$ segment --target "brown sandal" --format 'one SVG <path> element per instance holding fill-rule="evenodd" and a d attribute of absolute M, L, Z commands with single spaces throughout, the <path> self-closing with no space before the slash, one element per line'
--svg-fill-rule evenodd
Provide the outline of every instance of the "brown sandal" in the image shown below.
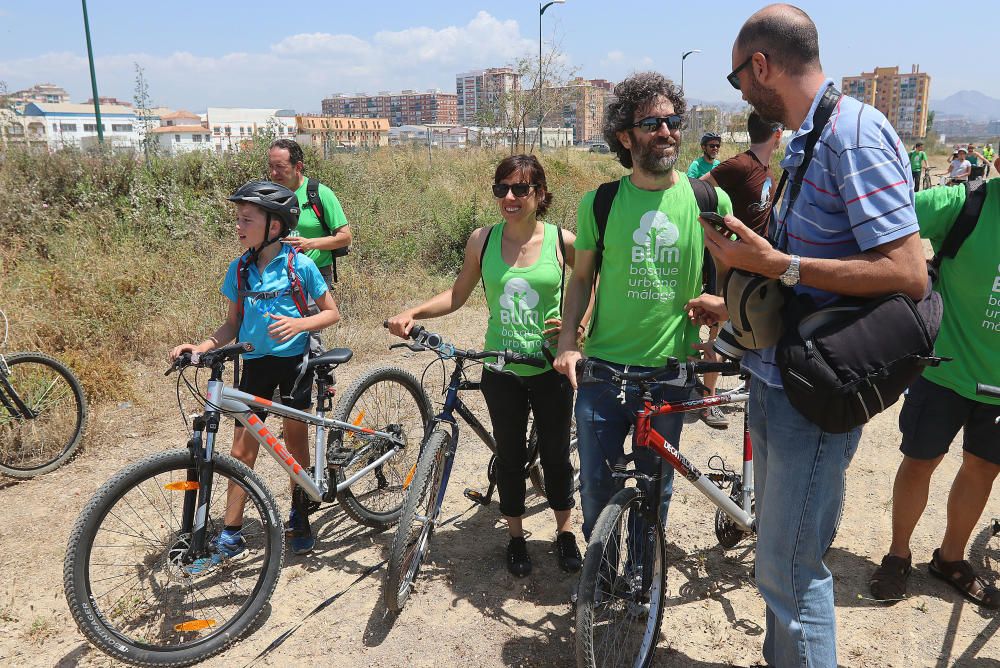
<path fill-rule="evenodd" d="M 928 568 L 931 575 L 948 583 L 970 600 L 986 608 L 993 609 L 1000 609 L 1000 590 L 988 584 L 976 574 L 970 563 L 966 560 L 952 561 L 943 561 L 940 557 L 940 550 L 936 548 Z"/>
<path fill-rule="evenodd" d="M 905 559 L 888 553 L 883 558 L 880 566 L 875 570 L 870 579 L 870 590 L 874 598 L 880 601 L 893 602 L 906 598 L 906 583 L 912 568 L 912 556 Z"/>

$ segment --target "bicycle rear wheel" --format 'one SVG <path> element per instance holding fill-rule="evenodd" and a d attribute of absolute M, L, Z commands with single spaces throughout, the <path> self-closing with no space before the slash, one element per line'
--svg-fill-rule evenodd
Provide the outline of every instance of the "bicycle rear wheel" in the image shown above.
<path fill-rule="evenodd" d="M 576 645 L 577 665 L 589 668 L 619 666 L 647 667 L 652 662 L 663 617 L 666 576 L 666 557 L 663 527 L 659 521 L 649 522 L 650 514 L 644 494 L 638 488 L 625 488 L 615 495 L 599 516 L 587 548 L 579 586 L 576 616 Z"/>
<path fill-rule="evenodd" d="M 401 611 L 412 590 L 413 583 L 428 552 L 435 525 L 441 486 L 449 453 L 450 435 L 442 430 L 434 430 L 424 445 L 412 480 L 405 480 L 403 485 L 407 487 L 407 496 L 391 547 L 384 584 L 384 603 L 390 612 L 397 613 Z"/>
<path fill-rule="evenodd" d="M 245 465 L 226 455 L 215 454 L 211 495 L 206 511 L 206 543 L 212 546 L 221 531 L 230 484 L 242 490 L 247 498 L 242 534 L 243 551 L 194 576 L 187 574 L 194 556 L 189 554 L 191 534 L 184 529 L 184 517 L 193 518 L 197 494 L 188 481 L 198 479 L 196 470 L 189 476 L 192 460 L 188 450 L 174 450 L 155 455 L 126 467 L 101 487 L 86 506 L 71 532 L 64 564 L 64 589 L 71 613 L 83 634 L 104 653 L 132 664 L 151 666 L 179 666 L 195 663 L 224 650 L 244 633 L 264 608 L 277 583 L 283 556 L 283 538 L 277 506 L 261 480 Z"/>
<path fill-rule="evenodd" d="M 338 494 L 345 511 L 356 522 L 383 531 L 397 522 L 406 496 L 404 480 L 413 473 L 420 453 L 420 446 L 432 418 L 431 403 L 419 382 L 412 374 L 396 367 L 382 367 L 370 371 L 354 382 L 338 402 L 335 419 L 357 426 L 399 435 L 407 446 L 386 462 Z M 328 436 L 328 449 L 349 448 L 357 452 L 348 465 L 336 468 L 336 480 L 339 484 L 391 450 L 393 444 L 383 439 L 374 439 L 336 430 Z"/>
<path fill-rule="evenodd" d="M 41 353 L 16 353 L 6 357 L 7 373 L 0 372 L 0 473 L 19 478 L 32 478 L 55 469 L 71 458 L 82 440 L 87 414 L 87 403 L 79 382 L 69 369 L 56 359 Z"/>

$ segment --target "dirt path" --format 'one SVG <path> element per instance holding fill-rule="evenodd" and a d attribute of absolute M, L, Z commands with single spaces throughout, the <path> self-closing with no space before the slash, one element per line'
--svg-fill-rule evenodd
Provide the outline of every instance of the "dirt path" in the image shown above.
<path fill-rule="evenodd" d="M 334 506 L 315 520 L 319 541 L 315 553 L 305 558 L 289 556 L 268 614 L 255 633 L 206 665 L 246 666 L 284 633 L 288 637 L 254 665 L 423 666 L 573 666 L 573 613 L 568 601 L 576 579 L 559 571 L 551 550 L 553 521 L 541 498 L 531 496 L 526 521 L 535 570 L 529 578 L 517 581 L 506 573 L 503 560 L 504 538 L 496 506 L 475 509 L 460 495 L 463 487 L 485 487 L 486 447 L 470 436 L 460 446 L 444 513 L 456 520 L 436 533 L 432 554 L 409 605 L 396 620 L 387 619 L 380 603 L 382 569 L 362 578 L 386 558 L 392 532 L 377 534 L 358 527 Z M 1000 666 L 999 616 L 962 601 L 945 585 L 927 575 L 926 564 L 943 531 L 948 488 L 961 460 L 958 450 L 947 457 L 933 481 L 929 507 L 914 536 L 915 569 L 910 584 L 911 598 L 887 608 L 868 599 L 867 579 L 888 545 L 892 480 L 898 461 L 897 406 L 868 425 L 849 475 L 847 508 L 828 562 L 835 576 L 839 656 L 844 666 Z M 154 367 L 141 371 L 141 383 L 156 400 L 144 406 L 112 406 L 96 411 L 86 451 L 69 465 L 38 480 L 19 483 L 0 481 L 0 505 L 6 512 L 0 527 L 0 665 L 101 666 L 113 663 L 86 642 L 71 619 L 62 593 L 62 564 L 68 530 L 92 492 L 127 461 L 182 444 L 187 439 L 173 403 L 173 382 Z M 754 665 L 763 636 L 763 604 L 748 576 L 753 557 L 752 542 L 724 552 L 715 542 L 710 505 L 687 484 L 679 481 L 670 514 L 668 607 L 657 665 L 694 667 Z M 702 466 L 714 452 L 738 461 L 741 412 L 727 432 L 712 431 L 700 423 L 685 428 L 682 448 Z M 992 580 L 1000 570 L 1000 537 L 991 537 L 987 519 L 1000 515 L 1000 500 L 994 495 L 973 537 L 972 562 Z M 461 332 L 482 332 L 483 313 L 433 323 L 457 343 L 474 346 L 481 342 Z M 338 372 L 341 389 L 366 368 L 403 357 L 381 353 L 360 356 Z M 271 461 L 258 465 L 273 490 L 280 490 L 279 507 L 288 508 L 287 490 Z M 316 614 L 309 613 L 336 593 L 341 596 Z M 390 342 L 379 332 L 373 349 Z"/>

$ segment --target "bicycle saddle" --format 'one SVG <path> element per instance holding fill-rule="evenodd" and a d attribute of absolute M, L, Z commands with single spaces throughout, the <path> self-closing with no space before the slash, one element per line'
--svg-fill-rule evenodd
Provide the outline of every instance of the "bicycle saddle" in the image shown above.
<path fill-rule="evenodd" d="M 323 366 L 332 366 L 342 364 L 347 362 L 353 357 L 353 350 L 346 348 L 335 348 L 329 350 L 318 356 L 310 359 L 307 366 L 310 369 Z"/>

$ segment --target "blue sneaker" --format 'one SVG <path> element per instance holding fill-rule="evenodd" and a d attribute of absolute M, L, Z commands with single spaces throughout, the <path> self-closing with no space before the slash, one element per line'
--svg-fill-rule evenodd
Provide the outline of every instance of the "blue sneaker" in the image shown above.
<path fill-rule="evenodd" d="M 205 575 L 227 561 L 233 560 L 246 555 L 246 541 L 239 532 L 230 533 L 224 530 L 215 540 L 210 547 L 210 555 L 196 560 L 184 569 L 187 574 L 193 577 Z"/>
<path fill-rule="evenodd" d="M 290 547 L 293 554 L 300 555 L 307 554 L 313 550 L 316 542 L 311 530 L 310 524 L 306 515 L 299 514 L 294 508 L 290 512 L 286 536 L 290 536 Z"/>

